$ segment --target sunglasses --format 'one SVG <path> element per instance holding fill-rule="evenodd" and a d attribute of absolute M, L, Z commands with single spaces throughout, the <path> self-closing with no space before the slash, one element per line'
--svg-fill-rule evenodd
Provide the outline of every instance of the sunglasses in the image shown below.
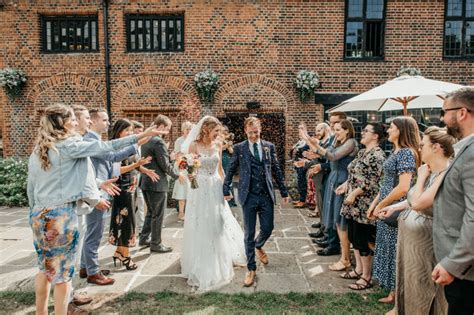
<path fill-rule="evenodd" d="M 440 112 L 440 116 L 443 117 L 446 113 L 446 112 L 450 111 L 459 110 L 463 108 L 464 108 L 469 112 L 471 112 L 471 110 L 467 108 L 463 107 L 454 107 L 456 108 L 441 109 Z"/>

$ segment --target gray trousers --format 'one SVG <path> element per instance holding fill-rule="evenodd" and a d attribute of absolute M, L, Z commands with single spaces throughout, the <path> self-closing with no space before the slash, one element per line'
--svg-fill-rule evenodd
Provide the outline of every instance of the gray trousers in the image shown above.
<path fill-rule="evenodd" d="M 140 234 L 140 242 L 145 242 L 151 234 L 150 249 L 156 249 L 160 245 L 162 241 L 161 237 L 162 225 L 167 202 L 167 192 L 161 192 L 149 191 L 143 190 L 144 197 L 147 208 L 147 213 L 144 222 L 142 230 Z"/>

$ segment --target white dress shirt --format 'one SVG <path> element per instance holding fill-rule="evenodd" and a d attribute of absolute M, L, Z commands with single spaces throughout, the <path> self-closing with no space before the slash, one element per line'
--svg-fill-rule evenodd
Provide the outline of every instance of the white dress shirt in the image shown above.
<path fill-rule="evenodd" d="M 257 143 L 258 153 L 259 151 L 260 160 L 264 159 L 263 158 L 263 152 L 260 138 L 256 143 Z M 249 144 L 249 148 L 252 155 L 254 155 L 254 143 L 249 140 L 248 142 Z"/>

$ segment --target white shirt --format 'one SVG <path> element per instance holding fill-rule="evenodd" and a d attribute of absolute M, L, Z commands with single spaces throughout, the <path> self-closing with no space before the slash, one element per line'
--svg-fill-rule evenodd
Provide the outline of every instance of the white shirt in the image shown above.
<path fill-rule="evenodd" d="M 262 160 L 263 156 L 262 154 L 263 152 L 260 138 L 256 143 L 257 143 L 258 153 L 259 151 L 260 160 Z M 254 143 L 249 140 L 248 139 L 249 147 L 250 151 L 253 156 L 254 154 Z"/>
<path fill-rule="evenodd" d="M 455 156 L 457 156 L 459 152 L 470 139 L 474 137 L 474 133 L 470 135 L 465 137 L 461 140 L 452 146 L 454 150 Z"/>

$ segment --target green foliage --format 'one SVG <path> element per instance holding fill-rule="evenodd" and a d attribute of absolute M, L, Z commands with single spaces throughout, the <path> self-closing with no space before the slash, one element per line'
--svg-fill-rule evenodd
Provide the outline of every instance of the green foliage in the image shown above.
<path fill-rule="evenodd" d="M 27 173 L 28 163 L 26 159 L 12 158 L 8 158 L 6 159 L 0 159 L 0 205 L 7 206 L 24 206 L 28 204 L 27 193 Z"/>

